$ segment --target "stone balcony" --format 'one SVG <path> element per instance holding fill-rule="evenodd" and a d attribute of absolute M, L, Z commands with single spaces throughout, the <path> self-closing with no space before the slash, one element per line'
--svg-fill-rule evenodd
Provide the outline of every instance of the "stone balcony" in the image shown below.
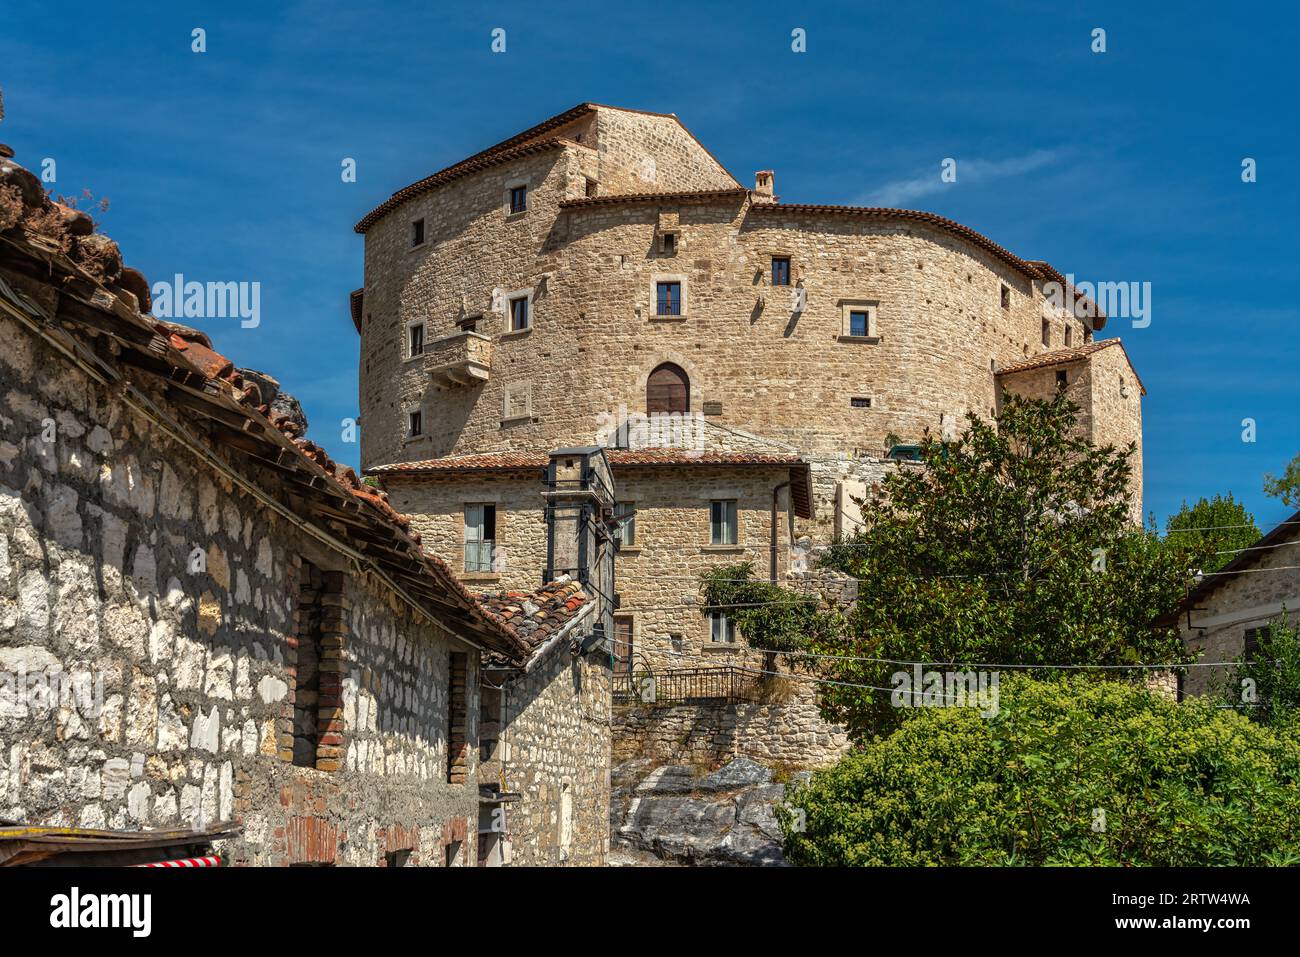
<path fill-rule="evenodd" d="M 489 379 L 492 339 L 482 334 L 467 330 L 434 340 L 425 346 L 425 368 L 433 383 L 454 386 L 471 386 L 484 383 Z"/>

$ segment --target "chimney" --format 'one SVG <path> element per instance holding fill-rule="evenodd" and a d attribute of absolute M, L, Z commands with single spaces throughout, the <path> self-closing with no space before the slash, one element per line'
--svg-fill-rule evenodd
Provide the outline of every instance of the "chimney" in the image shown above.
<path fill-rule="evenodd" d="M 774 201 L 774 171 L 770 170 L 756 171 L 755 178 L 755 187 L 753 191 L 755 198 L 768 201 Z"/>
<path fill-rule="evenodd" d="M 542 581 L 549 583 L 566 575 L 582 583 L 583 591 L 597 604 L 592 633 L 581 640 L 584 654 L 594 650 L 611 654 L 615 604 L 614 577 L 616 492 L 611 470 L 603 448 L 593 446 L 552 451 L 546 472 L 545 511 L 547 534 L 547 558 Z"/>

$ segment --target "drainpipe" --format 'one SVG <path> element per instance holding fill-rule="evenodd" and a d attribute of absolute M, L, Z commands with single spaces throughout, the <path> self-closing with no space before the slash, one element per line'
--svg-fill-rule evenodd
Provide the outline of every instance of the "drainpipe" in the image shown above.
<path fill-rule="evenodd" d="M 772 494 L 770 521 L 770 584 L 776 584 L 777 580 L 778 558 L 778 506 L 780 492 L 792 484 L 788 479 L 774 487 Z"/>

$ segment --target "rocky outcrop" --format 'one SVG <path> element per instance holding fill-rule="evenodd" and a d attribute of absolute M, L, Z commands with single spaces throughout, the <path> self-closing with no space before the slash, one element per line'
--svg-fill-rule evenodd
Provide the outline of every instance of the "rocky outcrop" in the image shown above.
<path fill-rule="evenodd" d="M 707 866 L 783 866 L 782 836 L 774 808 L 784 799 L 785 785 L 774 782 L 772 770 L 743 756 L 709 773 L 688 765 L 655 766 L 651 760 L 642 758 L 626 761 L 613 768 L 611 803 L 611 860 L 615 863 L 643 865 L 649 863 Z"/>

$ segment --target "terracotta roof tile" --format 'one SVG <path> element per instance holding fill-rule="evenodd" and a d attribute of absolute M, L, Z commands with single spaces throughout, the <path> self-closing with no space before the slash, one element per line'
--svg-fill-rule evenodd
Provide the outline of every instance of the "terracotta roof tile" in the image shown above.
<path fill-rule="evenodd" d="M 578 582 L 565 575 L 531 593 L 508 591 L 481 594 L 475 597 L 481 608 L 491 617 L 516 634 L 531 656 L 578 618 L 591 601 Z M 500 664 L 507 663 L 498 656 L 490 656 L 490 663 Z"/>
<path fill-rule="evenodd" d="M 958 222 L 926 211 L 879 207 L 860 207 L 839 205 L 779 203 L 755 203 L 750 212 L 761 214 L 772 213 L 818 213 L 906 220 L 924 223 L 962 237 L 997 257 L 1032 279 L 1046 279 L 1065 283 L 1064 277 L 1049 264 L 1042 261 L 1026 261 L 980 233 Z M 1105 323 L 1105 315 L 1099 315 L 1092 320 L 1095 328 L 1100 329 Z"/>
<path fill-rule="evenodd" d="M 398 191 L 363 217 L 354 227 L 355 232 L 364 234 L 389 212 L 413 197 L 430 191 L 462 177 L 521 157 L 533 155 L 572 144 L 570 140 L 555 137 L 534 143 L 528 143 L 508 149 L 496 149 L 486 151 L 438 172 Z"/>
<path fill-rule="evenodd" d="M 1080 346 L 1046 352 L 1006 366 L 998 369 L 996 375 L 1001 376 L 1015 374 L 1040 368 L 1045 368 L 1082 360 L 1100 351 L 1113 346 L 1122 346 L 1122 342 L 1118 337 L 1105 340 L 1097 341 Z M 1134 379 L 1145 396 L 1146 389 L 1134 369 Z"/>
<path fill-rule="evenodd" d="M 299 425 L 263 404 L 259 386 L 243 378 L 232 361 L 212 348 L 209 338 L 200 331 L 140 314 L 137 296 L 119 294 L 42 235 L 12 229 L 0 238 L 0 266 L 33 280 L 57 287 L 68 304 L 57 312 L 63 324 L 52 324 L 28 299 L 5 297 L 5 308 L 30 315 L 33 327 L 59 337 L 59 348 L 101 367 L 106 377 L 131 389 L 140 370 L 177 405 L 169 410 L 173 428 L 199 442 L 227 446 L 237 467 L 251 469 L 247 477 L 264 485 L 268 474 L 280 477 L 281 505 L 368 557 L 434 618 L 496 651 L 521 661 L 525 647 L 518 634 L 490 617 L 442 559 L 423 550 L 409 519 L 392 508 L 386 493 L 363 483 L 353 469 L 334 462 L 323 448 L 298 435 Z M 116 344 L 112 355 L 92 347 L 104 333 Z"/>
<path fill-rule="evenodd" d="M 789 469 L 795 514 L 804 518 L 813 518 L 810 467 L 799 455 L 792 453 L 754 452 L 713 450 L 699 451 L 664 448 L 607 449 L 606 454 L 612 468 L 711 466 L 745 468 L 761 467 Z M 461 455 L 421 461 L 393 463 L 370 468 L 368 474 L 387 476 L 489 471 L 513 471 L 544 470 L 550 457 L 543 453 L 507 451 Z"/>

